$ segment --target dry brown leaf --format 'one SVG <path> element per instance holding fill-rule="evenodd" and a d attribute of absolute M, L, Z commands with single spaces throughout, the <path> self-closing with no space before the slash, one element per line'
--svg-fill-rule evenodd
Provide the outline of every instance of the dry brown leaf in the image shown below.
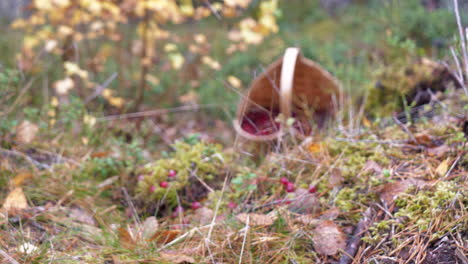
<path fill-rule="evenodd" d="M 96 152 L 91 154 L 90 157 L 93 158 L 102 158 L 107 157 L 111 155 L 111 152 L 106 152 L 102 151 L 104 152 Z"/>
<path fill-rule="evenodd" d="M 206 207 L 203 207 L 196 210 L 193 216 L 192 220 L 201 224 L 202 225 L 210 224 L 213 218 L 214 214 L 213 210 Z"/>
<path fill-rule="evenodd" d="M 242 213 L 236 216 L 236 218 L 245 225 L 247 223 L 247 219 L 250 218 L 249 221 L 249 225 L 254 226 L 268 226 L 272 225 L 275 219 L 272 217 L 268 215 L 252 213 L 248 214 L 246 213 Z"/>
<path fill-rule="evenodd" d="M 159 228 L 159 225 L 157 220 L 155 216 L 151 216 L 151 217 L 146 218 L 142 225 L 142 231 L 141 229 L 142 234 L 141 237 L 146 240 L 150 239 L 151 238 L 155 235 Z"/>
<path fill-rule="evenodd" d="M 195 259 L 193 257 L 185 255 L 180 254 L 176 252 L 172 253 L 170 253 L 162 252 L 160 255 L 161 258 L 170 263 L 176 264 L 185 263 L 196 263 Z"/>
<path fill-rule="evenodd" d="M 78 207 L 77 207 L 70 209 L 69 217 L 75 221 L 76 222 L 78 222 L 93 226 L 97 226 L 97 223 L 93 216 L 83 209 Z"/>
<path fill-rule="evenodd" d="M 18 187 L 23 184 L 24 181 L 33 177 L 33 174 L 29 172 L 23 172 L 18 174 L 11 180 L 11 182 L 12 186 L 17 187 Z"/>
<path fill-rule="evenodd" d="M 3 209 L 9 211 L 13 209 L 24 209 L 28 208 L 27 200 L 22 188 L 20 187 L 16 187 L 9 193 L 5 200 L 3 205 Z"/>
<path fill-rule="evenodd" d="M 344 177 L 343 177 L 340 169 L 339 168 L 335 168 L 331 170 L 328 182 L 328 186 L 331 188 L 341 185 L 341 184 L 344 180 Z"/>
<path fill-rule="evenodd" d="M 162 230 L 157 232 L 148 240 L 150 241 L 154 241 L 161 244 L 166 244 L 172 241 L 178 237 L 181 232 L 180 230 Z"/>
<path fill-rule="evenodd" d="M 337 207 L 333 207 L 321 213 L 320 219 L 325 220 L 333 220 L 337 218 L 340 214 L 340 210 Z"/>
<path fill-rule="evenodd" d="M 447 160 L 442 161 L 438 166 L 435 171 L 436 175 L 440 177 L 444 177 L 448 170 L 449 166 L 449 159 L 445 159 Z"/>
<path fill-rule="evenodd" d="M 313 235 L 312 239 L 314 248 L 318 253 L 326 255 L 334 255 L 341 251 L 339 250 L 344 250 L 346 245 L 346 236 L 340 228 L 332 220 L 326 220 L 319 223 L 313 231 Z"/>
<path fill-rule="evenodd" d="M 373 171 L 371 172 L 379 173 L 379 175 L 382 171 L 382 167 L 376 162 L 372 160 L 368 160 L 364 166 L 363 169 L 364 172 Z"/>
<path fill-rule="evenodd" d="M 35 124 L 27 120 L 23 120 L 16 128 L 16 136 L 15 140 L 20 143 L 24 144 L 28 144 L 32 142 L 36 136 L 38 131 L 39 131 L 39 127 Z"/>
<path fill-rule="evenodd" d="M 318 219 L 313 216 L 315 215 L 309 214 L 305 215 L 301 215 L 293 220 L 296 222 L 305 225 L 316 225 L 322 221 Z"/>
<path fill-rule="evenodd" d="M 441 157 L 443 156 L 450 151 L 450 147 L 444 144 L 443 145 L 436 147 L 427 149 L 427 152 L 429 156 Z"/>
<path fill-rule="evenodd" d="M 422 145 L 428 147 L 434 147 L 436 146 L 434 140 L 427 134 L 423 133 L 419 133 L 414 135 L 414 140 L 412 140 L 408 143 L 411 144 L 418 145 Z"/>
<path fill-rule="evenodd" d="M 391 204 L 398 196 L 400 194 L 406 191 L 409 187 L 414 186 L 417 188 L 422 188 L 429 185 L 429 186 L 434 184 L 434 181 L 427 181 L 416 179 L 406 179 L 408 180 L 398 181 L 394 182 L 385 184 L 381 188 L 377 190 L 380 194 L 380 198 L 388 204 Z"/>
<path fill-rule="evenodd" d="M 292 202 L 288 205 L 288 209 L 292 212 L 302 214 L 308 214 L 315 213 L 319 208 L 319 203 L 317 198 L 316 195 L 309 193 L 308 190 L 302 188 L 298 188 L 294 193 L 294 198 Z"/>
<path fill-rule="evenodd" d="M 113 255 L 111 256 L 112 260 L 112 263 L 115 264 L 123 264 L 123 263 L 118 256 Z"/>
<path fill-rule="evenodd" d="M 384 185 L 380 191 L 380 197 L 386 204 L 390 204 L 397 198 L 399 194 L 404 192 L 405 191 L 409 188 L 411 184 L 407 181 L 395 181 L 397 182 L 388 183 Z"/>
<path fill-rule="evenodd" d="M 119 235 L 119 239 L 122 246 L 129 249 L 133 249 L 135 247 L 136 243 L 129 231 L 125 228 L 121 227 L 118 230 Z"/>

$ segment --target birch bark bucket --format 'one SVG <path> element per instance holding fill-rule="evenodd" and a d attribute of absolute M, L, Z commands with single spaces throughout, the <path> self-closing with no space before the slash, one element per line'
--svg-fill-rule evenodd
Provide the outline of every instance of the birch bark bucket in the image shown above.
<path fill-rule="evenodd" d="M 316 63 L 302 56 L 298 48 L 287 48 L 283 57 L 274 62 L 259 76 L 252 82 L 247 94 L 243 96 L 239 104 L 234 122 L 234 128 L 241 137 L 251 141 L 271 141 L 283 136 L 287 130 L 294 136 L 303 138 L 312 135 L 314 130 L 322 128 L 326 122 L 334 117 L 337 109 L 341 91 L 341 87 L 339 83 L 331 74 Z M 281 113 L 283 121 L 293 117 L 296 121 L 290 126 L 284 126 L 285 122 L 278 122 L 277 116 Z"/>

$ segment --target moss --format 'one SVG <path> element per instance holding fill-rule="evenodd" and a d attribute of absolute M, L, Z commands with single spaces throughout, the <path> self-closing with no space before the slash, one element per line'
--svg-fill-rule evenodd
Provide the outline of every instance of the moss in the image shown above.
<path fill-rule="evenodd" d="M 449 208 L 450 203 L 453 202 L 457 194 L 458 189 L 455 183 L 451 182 L 439 182 L 434 188 L 434 190 L 423 191 L 412 195 L 403 195 L 395 201 L 396 205 L 400 208 L 394 217 L 402 217 L 406 219 L 411 219 L 416 220 L 416 224 L 420 230 L 426 230 L 435 217 L 442 217 L 448 223 L 453 216 L 454 210 Z"/>
<path fill-rule="evenodd" d="M 384 167 L 388 166 L 390 164 L 390 160 L 387 156 L 386 149 L 381 145 L 376 143 L 360 142 L 349 142 L 333 140 L 329 140 L 327 144 L 331 155 L 335 156 L 340 158 L 338 166 L 340 169 L 342 176 L 347 180 L 356 180 L 355 176 L 359 174 L 364 166 L 369 161 L 373 161 Z M 365 181 L 369 180 L 362 173 L 360 179 L 358 180 Z"/>
<path fill-rule="evenodd" d="M 224 167 L 225 157 L 221 152 L 222 149 L 220 145 L 199 142 L 194 144 L 178 141 L 173 146 L 174 151 L 168 154 L 167 158 L 160 159 L 153 163 L 146 165 L 142 172 L 143 178 L 139 180 L 136 191 L 138 197 L 148 203 L 162 200 L 164 197 L 164 202 L 170 205 L 175 205 L 177 202 L 177 192 L 185 188 L 189 185 L 189 179 L 194 175 L 205 181 L 212 181 L 214 177 L 222 172 Z M 174 170 L 176 173 L 175 177 L 169 177 L 169 170 Z M 160 187 L 160 182 L 168 182 L 168 188 Z"/>
<path fill-rule="evenodd" d="M 388 229 L 394 225 L 394 232 L 400 232 L 406 229 L 411 230 L 415 228 L 421 231 L 426 231 L 434 222 L 438 222 L 440 232 L 431 233 L 431 240 L 439 238 L 445 233 L 444 228 L 453 223 L 459 216 L 461 208 L 456 207 L 461 206 L 465 208 L 468 206 L 468 202 L 466 190 L 460 190 L 456 183 L 443 181 L 438 183 L 430 189 L 422 191 L 416 192 L 414 188 L 410 188 L 405 194 L 402 194 L 394 201 L 399 210 L 394 214 L 394 218 L 387 220 L 374 223 L 370 228 L 371 236 L 364 239 L 367 242 L 375 242 L 380 240 L 383 234 L 387 233 Z M 397 239 L 395 239 L 394 244 L 402 243 Z M 454 203 L 458 198 L 462 204 Z M 467 225 L 466 220 L 462 225 Z M 440 221 L 435 221 L 435 219 L 440 219 Z"/>

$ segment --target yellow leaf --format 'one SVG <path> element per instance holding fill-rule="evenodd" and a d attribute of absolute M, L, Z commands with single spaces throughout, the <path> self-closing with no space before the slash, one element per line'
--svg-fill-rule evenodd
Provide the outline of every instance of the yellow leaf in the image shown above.
<path fill-rule="evenodd" d="M 24 181 L 33 177 L 33 174 L 29 172 L 22 172 L 15 176 L 11 181 L 12 185 L 16 187 L 18 187 L 23 184 Z"/>
<path fill-rule="evenodd" d="M 27 200 L 24 193 L 22 188 L 20 187 L 16 187 L 9 193 L 5 200 L 2 208 L 8 211 L 12 209 L 24 209 L 28 208 Z"/>
<path fill-rule="evenodd" d="M 164 51 L 167 52 L 172 52 L 177 50 L 177 46 L 176 45 L 172 43 L 169 43 L 164 46 Z"/>
<path fill-rule="evenodd" d="M 364 126 L 368 128 L 370 128 L 372 125 L 370 121 L 370 120 L 365 117 L 363 117 L 362 121 Z"/>
<path fill-rule="evenodd" d="M 242 84 L 241 80 L 236 77 L 231 75 L 232 76 L 228 76 L 227 80 L 229 84 L 235 88 L 240 88 Z"/>
<path fill-rule="evenodd" d="M 445 176 L 446 172 L 447 174 L 448 168 L 448 159 L 445 160 L 439 164 L 435 171 L 438 176 L 441 177 Z"/>
<path fill-rule="evenodd" d="M 54 87 L 57 93 L 61 95 L 63 95 L 67 94 L 69 90 L 70 90 L 74 87 L 74 83 L 72 79 L 70 78 L 65 78 L 65 79 L 57 81 L 54 83 Z"/>
<path fill-rule="evenodd" d="M 94 126 L 96 122 L 96 118 L 93 116 L 86 114 L 83 117 L 83 122 L 87 125 L 91 127 L 93 127 Z"/>
<path fill-rule="evenodd" d="M 170 60 L 173 68 L 177 70 L 181 68 L 185 60 L 183 56 L 179 53 L 172 53 L 174 54 L 170 54 L 169 57 Z"/>
<path fill-rule="evenodd" d="M 159 85 L 160 83 L 159 77 L 158 79 L 156 76 L 149 74 L 147 76 L 146 74 L 145 80 L 149 82 L 150 84 L 155 85 Z"/>
<path fill-rule="evenodd" d="M 309 145 L 308 148 L 309 152 L 312 153 L 316 153 L 320 151 L 322 147 L 321 148 L 321 144 L 317 143 L 313 143 Z"/>
<path fill-rule="evenodd" d="M 205 35 L 201 34 L 196 34 L 194 37 L 195 42 L 199 44 L 203 44 L 206 43 L 206 39 Z"/>
<path fill-rule="evenodd" d="M 111 97 L 109 98 L 108 99 L 109 103 L 114 106 L 118 108 L 121 108 L 125 102 L 124 98 L 120 97 Z"/>

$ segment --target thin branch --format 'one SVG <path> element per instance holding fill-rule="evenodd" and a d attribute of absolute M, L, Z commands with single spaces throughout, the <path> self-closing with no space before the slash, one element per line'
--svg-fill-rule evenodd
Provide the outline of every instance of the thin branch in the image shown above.
<path fill-rule="evenodd" d="M 86 104 L 93 100 L 95 98 L 99 96 L 103 91 L 118 75 L 118 73 L 114 72 L 109 78 L 105 80 L 103 84 L 98 86 L 93 94 L 92 94 L 85 99 L 84 103 Z"/>
<path fill-rule="evenodd" d="M 0 255 L 1 255 L 6 259 L 12 264 L 21 264 L 18 262 L 9 255 L 4 251 L 0 248 Z"/>
<path fill-rule="evenodd" d="M 113 115 L 97 118 L 96 121 L 100 122 L 105 121 L 109 121 L 134 118 L 142 117 L 157 116 L 166 114 L 171 113 L 191 111 L 199 110 L 201 109 L 218 108 L 223 107 L 219 104 L 207 104 L 205 105 L 186 105 L 178 107 L 172 108 L 157 109 L 148 111 L 137 112 L 125 114 L 117 115 Z"/>

